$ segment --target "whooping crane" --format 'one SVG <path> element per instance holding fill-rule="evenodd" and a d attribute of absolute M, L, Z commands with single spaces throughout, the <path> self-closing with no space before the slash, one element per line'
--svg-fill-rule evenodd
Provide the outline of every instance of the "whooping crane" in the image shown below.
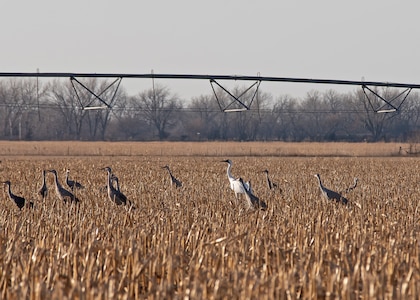
<path fill-rule="evenodd" d="M 234 191 L 236 199 L 237 197 L 238 199 L 238 194 L 245 194 L 247 189 L 248 191 L 249 189 L 249 183 L 240 184 L 239 178 L 237 178 L 233 177 L 231 173 L 232 164 L 233 164 L 231 160 L 229 159 L 221 161 L 228 164 L 227 171 L 227 176 L 230 184 L 230 188 Z"/>

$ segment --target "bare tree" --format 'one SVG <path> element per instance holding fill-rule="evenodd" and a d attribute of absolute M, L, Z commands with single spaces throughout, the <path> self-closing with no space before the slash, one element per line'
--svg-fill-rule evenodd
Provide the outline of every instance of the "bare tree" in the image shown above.
<path fill-rule="evenodd" d="M 106 80 L 99 83 L 94 82 L 90 85 L 95 91 L 95 95 L 100 96 L 101 100 L 105 101 L 108 108 L 105 109 L 89 110 L 86 119 L 89 131 L 89 135 L 90 139 L 98 139 L 105 140 L 106 132 L 110 122 L 113 118 L 119 120 L 124 116 L 124 113 L 127 102 L 127 96 L 125 90 L 120 87 L 116 91 L 117 85 L 113 89 L 109 89 L 109 84 Z M 100 102 L 97 98 L 88 106 L 95 106 L 96 104 L 103 107 L 106 105 Z M 118 133 L 116 138 L 119 138 Z"/>
<path fill-rule="evenodd" d="M 176 95 L 171 94 L 169 89 L 166 87 L 157 85 L 156 87 L 145 91 L 132 99 L 132 102 L 136 109 L 140 110 L 144 119 L 156 129 L 159 140 L 163 140 L 169 136 L 168 128 L 175 125 L 178 122 L 174 111 L 181 109 L 182 105 Z"/>
<path fill-rule="evenodd" d="M 190 134 L 194 134 L 198 140 L 203 138 L 208 139 L 216 139 L 220 137 L 220 120 L 221 112 L 214 97 L 210 95 L 202 95 L 192 99 L 192 100 L 188 107 L 188 118 L 185 118 L 185 126 L 187 130 Z"/>
<path fill-rule="evenodd" d="M 32 139 L 34 136 L 37 123 L 36 124 L 37 108 L 37 85 L 35 80 L 31 79 L 12 79 L 0 82 L 0 94 L 1 114 L 4 121 L 3 126 L 3 135 L 8 136 L 11 138 L 26 139 Z"/>
<path fill-rule="evenodd" d="M 298 103 L 296 98 L 293 98 L 287 95 L 279 96 L 274 104 L 272 111 L 272 119 L 268 127 L 274 131 L 272 135 L 281 140 L 299 140 L 299 131 L 297 127 L 297 121 L 299 117 L 298 108 Z"/>
<path fill-rule="evenodd" d="M 20 102 L 18 94 L 16 89 L 13 89 L 12 84 L 7 85 L 5 81 L 2 81 L 0 87 L 0 92 L 1 110 L 2 128 L 3 136 L 13 137 L 15 125 L 18 118 L 21 112 L 19 102 Z M 8 83 L 13 83 L 12 81 Z"/>
<path fill-rule="evenodd" d="M 340 131 L 344 133 L 344 126 L 345 122 L 346 112 L 344 112 L 345 105 L 343 96 L 334 90 L 330 89 L 323 93 L 323 103 L 327 112 L 323 118 L 324 132 L 324 139 L 333 141 L 337 139 L 339 135 Z"/>
<path fill-rule="evenodd" d="M 82 122 L 88 112 L 82 109 L 82 104 L 87 105 L 91 99 L 82 97 L 83 103 L 81 104 L 70 82 L 63 83 L 55 79 L 50 85 L 49 92 L 48 102 L 56 108 L 58 113 L 61 115 L 61 124 L 55 124 L 55 126 L 63 126 L 65 135 L 61 138 L 68 139 L 75 138 L 80 140 L 82 131 Z"/>
<path fill-rule="evenodd" d="M 305 136 L 310 139 L 319 141 L 322 140 L 325 134 L 325 127 L 323 122 L 326 110 L 325 104 L 322 100 L 322 95 L 319 91 L 313 90 L 308 92 L 305 98 L 301 101 L 299 110 L 300 109 L 302 114 L 299 120 L 299 127 L 301 132 L 304 132 Z"/>
<path fill-rule="evenodd" d="M 92 78 L 83 84 L 89 88 L 89 90 L 72 82 L 63 83 L 56 80 L 50 85 L 49 98 L 49 103 L 55 106 L 61 116 L 62 122 L 65 126 L 66 137 L 71 138 L 80 139 L 84 137 L 91 139 L 96 139 L 99 133 L 101 139 L 104 138 L 106 128 L 110 119 L 110 109 L 90 110 L 84 108 L 91 106 L 95 106 L 106 105 L 98 100 L 97 96 L 100 95 L 101 99 L 106 99 L 110 108 L 119 97 L 112 97 L 112 91 L 105 88 L 109 85 L 106 81 L 99 81 L 98 79 Z"/>
<path fill-rule="evenodd" d="M 223 122 L 223 130 L 225 131 L 224 135 L 227 137 L 232 137 L 241 140 L 255 140 L 257 137 L 260 129 L 261 121 L 261 111 L 268 108 L 268 104 L 271 99 L 271 95 L 268 94 L 261 91 L 253 91 L 246 87 L 240 87 L 236 86 L 232 90 L 231 94 L 240 99 L 240 101 L 248 106 L 249 110 L 224 113 Z M 218 97 L 221 102 L 228 103 L 233 100 L 228 95 L 221 93 Z M 244 108 L 236 103 L 232 103 L 232 108 Z"/>
<path fill-rule="evenodd" d="M 407 102 L 403 105 L 402 110 L 403 113 L 406 120 L 408 120 L 411 130 L 417 132 L 420 128 L 420 97 L 419 93 L 414 93 L 408 97 Z"/>
<path fill-rule="evenodd" d="M 359 114 L 360 121 L 371 135 L 372 137 L 372 141 L 377 141 L 385 137 L 385 133 L 387 128 L 391 126 L 394 121 L 395 114 L 381 113 L 377 113 L 375 110 L 380 107 L 384 104 L 383 100 L 376 95 L 372 93 L 367 95 L 360 90 L 356 92 L 355 97 L 357 101 L 355 103 L 357 109 L 364 112 Z M 380 91 L 377 89 L 374 90 L 376 94 L 381 93 L 385 99 L 387 98 L 389 99 L 394 97 L 397 95 L 397 91 L 389 88 L 385 88 Z"/>
<path fill-rule="evenodd" d="M 124 96 L 118 99 L 114 106 L 112 113 L 112 119 L 109 125 L 109 129 L 107 131 L 110 138 L 120 140 L 149 140 L 153 138 L 153 134 L 151 133 L 153 129 L 147 121 L 145 120 L 136 97 L 129 97 L 124 94 Z"/>

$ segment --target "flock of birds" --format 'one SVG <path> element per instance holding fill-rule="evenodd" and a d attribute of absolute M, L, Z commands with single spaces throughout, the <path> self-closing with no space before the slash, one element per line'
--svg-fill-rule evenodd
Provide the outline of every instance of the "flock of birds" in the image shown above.
<path fill-rule="evenodd" d="M 250 181 L 244 182 L 241 177 L 235 178 L 231 173 L 232 161 L 228 159 L 221 162 L 225 162 L 228 164 L 227 171 L 227 176 L 230 183 L 230 187 L 234 192 L 237 199 L 239 194 L 244 194 L 249 208 L 267 210 L 267 204 L 256 196 L 253 193 Z M 336 192 L 329 189 L 324 186 L 322 182 L 319 173 L 314 175 L 318 180 L 318 182 L 321 193 L 327 200 L 333 200 L 337 202 L 346 205 L 350 202 L 341 194 L 347 193 L 355 189 L 358 182 L 358 178 L 354 178 L 354 184 L 343 192 Z M 282 192 L 277 183 L 272 182 L 269 176 L 269 172 L 267 169 L 262 172 L 266 174 L 266 180 L 268 189 L 272 190 L 279 189 L 280 192 Z"/>
<path fill-rule="evenodd" d="M 41 186 L 37 193 L 41 200 L 44 200 L 48 194 L 48 189 L 46 179 L 47 173 L 52 173 L 54 176 L 54 184 L 57 197 L 64 202 L 78 203 L 80 202 L 79 198 L 75 195 L 75 190 L 78 190 L 86 188 L 82 184 L 77 181 L 69 179 L 70 170 L 66 169 L 66 174 L 65 181 L 67 188 L 62 185 L 59 180 L 57 171 L 53 169 L 51 170 L 42 170 L 42 179 Z M 107 167 L 100 169 L 107 172 L 106 186 L 100 189 L 107 192 L 109 200 L 118 205 L 129 205 L 130 209 L 135 209 L 135 207 L 129 199 L 121 192 L 118 178 L 112 171 L 111 167 Z M 26 202 L 25 198 L 11 192 L 11 182 L 9 180 L 1 182 L 7 186 L 7 196 L 21 209 L 25 207 L 33 208 L 34 204 L 32 201 Z M 171 179 L 171 183 L 177 187 L 181 187 L 183 183 L 174 177 L 168 165 L 162 167 L 168 170 Z"/>
<path fill-rule="evenodd" d="M 42 184 L 38 191 L 39 196 L 43 201 L 48 193 L 46 178 L 47 172 L 54 174 L 54 184 L 57 197 L 64 202 L 79 203 L 80 201 L 75 194 L 75 190 L 86 188 L 80 183 L 69 178 L 70 169 L 66 170 L 65 182 L 67 186 L 67 189 L 60 183 L 56 169 L 42 171 Z M 267 204 L 256 196 L 253 191 L 250 180 L 246 182 L 240 177 L 234 177 L 231 172 L 233 162 L 229 159 L 221 161 L 228 164 L 226 173 L 229 181 L 230 188 L 234 193 L 237 201 L 241 193 L 245 196 L 246 204 L 250 209 L 256 209 L 267 210 Z M 121 192 L 118 179 L 109 166 L 101 169 L 107 172 L 106 185 L 100 190 L 107 191 L 108 199 L 118 205 L 128 205 L 132 209 L 136 208 L 129 199 Z M 335 192 L 325 187 L 322 182 L 319 174 L 313 175 L 318 179 L 319 187 L 322 195 L 328 200 L 334 200 L 339 203 L 347 205 L 349 201 L 342 194 L 343 192 Z M 11 188 L 11 182 L 8 180 L 3 182 L 7 188 L 7 196 L 21 209 L 25 207 L 33 208 L 34 204 L 32 201 L 26 202 L 25 198 L 12 193 Z M 177 188 L 182 188 L 182 182 L 173 175 L 168 165 L 166 165 L 162 168 L 167 170 L 170 178 L 171 185 Z M 270 179 L 268 170 L 267 169 L 262 172 L 266 174 L 266 180 L 268 189 L 282 191 L 277 184 Z M 357 187 L 358 179 L 354 177 L 354 185 L 343 191 L 347 193 L 351 191 Z"/>

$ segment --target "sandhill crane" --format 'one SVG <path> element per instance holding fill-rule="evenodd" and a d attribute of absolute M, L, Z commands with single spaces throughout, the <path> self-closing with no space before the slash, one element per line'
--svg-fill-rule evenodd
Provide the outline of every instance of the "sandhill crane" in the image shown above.
<path fill-rule="evenodd" d="M 70 171 L 68 168 L 66 171 L 66 183 L 71 190 L 74 191 L 74 189 L 84 189 L 84 186 L 80 183 L 76 181 L 72 180 L 69 179 L 69 175 Z"/>
<path fill-rule="evenodd" d="M 350 187 L 345 190 L 346 194 L 347 193 L 351 191 L 357 187 L 358 179 L 357 177 L 354 178 L 354 182 L 353 186 Z"/>
<path fill-rule="evenodd" d="M 127 197 L 119 190 L 119 185 L 117 185 L 118 189 L 115 188 L 112 184 L 112 171 L 110 167 L 106 167 L 102 169 L 107 171 L 107 191 L 109 199 L 118 205 L 126 205 L 127 201 Z"/>
<path fill-rule="evenodd" d="M 67 202 L 67 201 L 69 198 L 71 202 L 75 202 L 77 203 L 80 201 L 74 194 L 62 187 L 62 186 L 59 182 L 57 172 L 56 170 L 52 169 L 53 170 L 47 170 L 54 175 L 55 183 L 55 187 L 56 193 L 59 199 L 63 201 L 63 202 Z"/>
<path fill-rule="evenodd" d="M 120 192 L 119 180 L 118 177 L 113 174 L 111 174 L 111 181 L 113 185 L 114 181 L 116 185 L 115 189 L 116 187 L 116 190 Z"/>
<path fill-rule="evenodd" d="M 314 176 L 318 179 L 319 185 L 321 192 L 326 199 L 331 200 L 335 200 L 343 204 L 347 204 L 348 202 L 348 200 L 339 193 L 338 193 L 327 188 L 322 185 L 321 179 L 319 174 L 315 174 Z"/>
<path fill-rule="evenodd" d="M 245 191 L 245 198 L 247 199 L 247 203 L 250 209 L 251 208 L 256 209 L 261 208 L 262 210 L 266 210 L 267 208 L 267 206 L 265 202 L 261 200 L 245 187 L 245 183 L 244 183 L 242 178 L 239 178 L 238 180 L 239 182 L 243 187 Z"/>
<path fill-rule="evenodd" d="M 168 165 L 166 165 L 163 167 L 161 168 L 167 169 L 170 176 L 171 181 L 171 185 L 175 185 L 176 188 L 181 187 L 182 187 L 182 185 L 181 181 L 180 181 L 174 177 Z"/>
<path fill-rule="evenodd" d="M 266 177 L 267 185 L 270 190 L 277 189 L 278 187 L 277 183 L 272 182 L 269 177 L 269 172 L 267 169 L 262 172 L 266 174 Z"/>
<path fill-rule="evenodd" d="M 115 187 L 117 191 L 121 191 L 120 190 L 119 184 L 118 177 L 113 174 L 111 174 L 111 180 L 112 186 L 114 186 L 114 182 L 116 183 L 116 187 Z M 99 190 L 103 193 L 107 193 L 107 183 L 106 185 L 101 187 Z"/>
<path fill-rule="evenodd" d="M 38 194 L 41 200 L 44 200 L 46 197 L 48 193 L 48 189 L 46 183 L 46 172 L 44 169 L 42 172 L 42 184 L 39 190 L 38 189 Z"/>
<path fill-rule="evenodd" d="M 246 191 L 250 192 L 252 195 L 253 191 L 251 181 L 251 180 L 248 181 L 243 183 L 243 185 Z"/>
<path fill-rule="evenodd" d="M 249 190 L 249 183 L 240 184 L 240 180 L 232 176 L 231 172 L 232 164 L 233 164 L 231 160 L 229 159 L 221 161 L 228 163 L 227 172 L 227 176 L 230 184 L 230 188 L 234 191 L 236 199 L 237 197 L 238 199 L 238 194 L 245 194 L 245 190 Z"/>
<path fill-rule="evenodd" d="M 20 210 L 25 206 L 25 198 L 22 197 L 14 194 L 11 191 L 11 183 L 8 179 L 7 181 L 4 181 L 3 183 L 8 186 L 7 192 L 10 199 L 10 200 L 14 201 Z M 32 208 L 33 208 L 33 202 L 29 202 L 29 207 Z"/>

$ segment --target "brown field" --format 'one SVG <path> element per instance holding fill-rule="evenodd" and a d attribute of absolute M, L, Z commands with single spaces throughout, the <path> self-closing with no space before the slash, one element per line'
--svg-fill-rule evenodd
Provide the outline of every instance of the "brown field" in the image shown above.
<path fill-rule="evenodd" d="M 342 142 L 332 143 L 304 143 L 268 142 L 70 142 L 46 142 L 0 141 L 0 156 L 24 156 L 227 156 L 231 157 L 240 156 L 347 156 L 351 157 L 376 156 L 397 156 L 406 152 L 400 151 L 400 147 L 405 150 L 411 149 L 416 151 L 416 144 L 394 143 L 346 143 Z"/>
<path fill-rule="evenodd" d="M 0 224 L 0 299 L 7 299 L 189 299 L 294 299 L 298 298 L 389 299 L 420 299 L 420 164 L 418 158 L 397 156 L 401 144 L 384 144 L 190 143 L 42 143 L 0 142 L 0 180 L 12 181 L 12 192 L 35 202 L 35 209 L 24 208 L 21 212 L 2 189 Z M 41 170 L 57 169 L 63 184 L 66 167 L 71 170 L 70 176 L 84 184 L 87 188 L 76 192 L 81 201 L 78 205 L 59 202 L 53 189 L 53 174 L 46 175 L 50 193 L 45 201 L 40 201 L 35 194 L 41 182 Z M 226 176 L 227 164 L 219 161 L 229 158 L 234 162 L 232 174 L 251 180 L 255 194 L 268 204 L 267 211 L 250 210 L 240 201 L 236 201 Z M 138 208 L 132 210 L 113 204 L 100 189 L 105 185 L 106 172 L 99 168 L 110 165 L 120 181 L 121 189 Z M 319 173 L 326 186 L 338 192 L 352 185 L 354 176 L 360 178 L 356 190 L 344 195 L 351 201 L 348 206 L 324 200 L 320 195 L 315 173 Z M 170 166 L 174 175 L 184 183 L 181 189 L 171 188 L 168 175 L 161 167 L 166 164 Z M 282 191 L 270 191 L 266 186 L 263 171 L 266 167 Z"/>

